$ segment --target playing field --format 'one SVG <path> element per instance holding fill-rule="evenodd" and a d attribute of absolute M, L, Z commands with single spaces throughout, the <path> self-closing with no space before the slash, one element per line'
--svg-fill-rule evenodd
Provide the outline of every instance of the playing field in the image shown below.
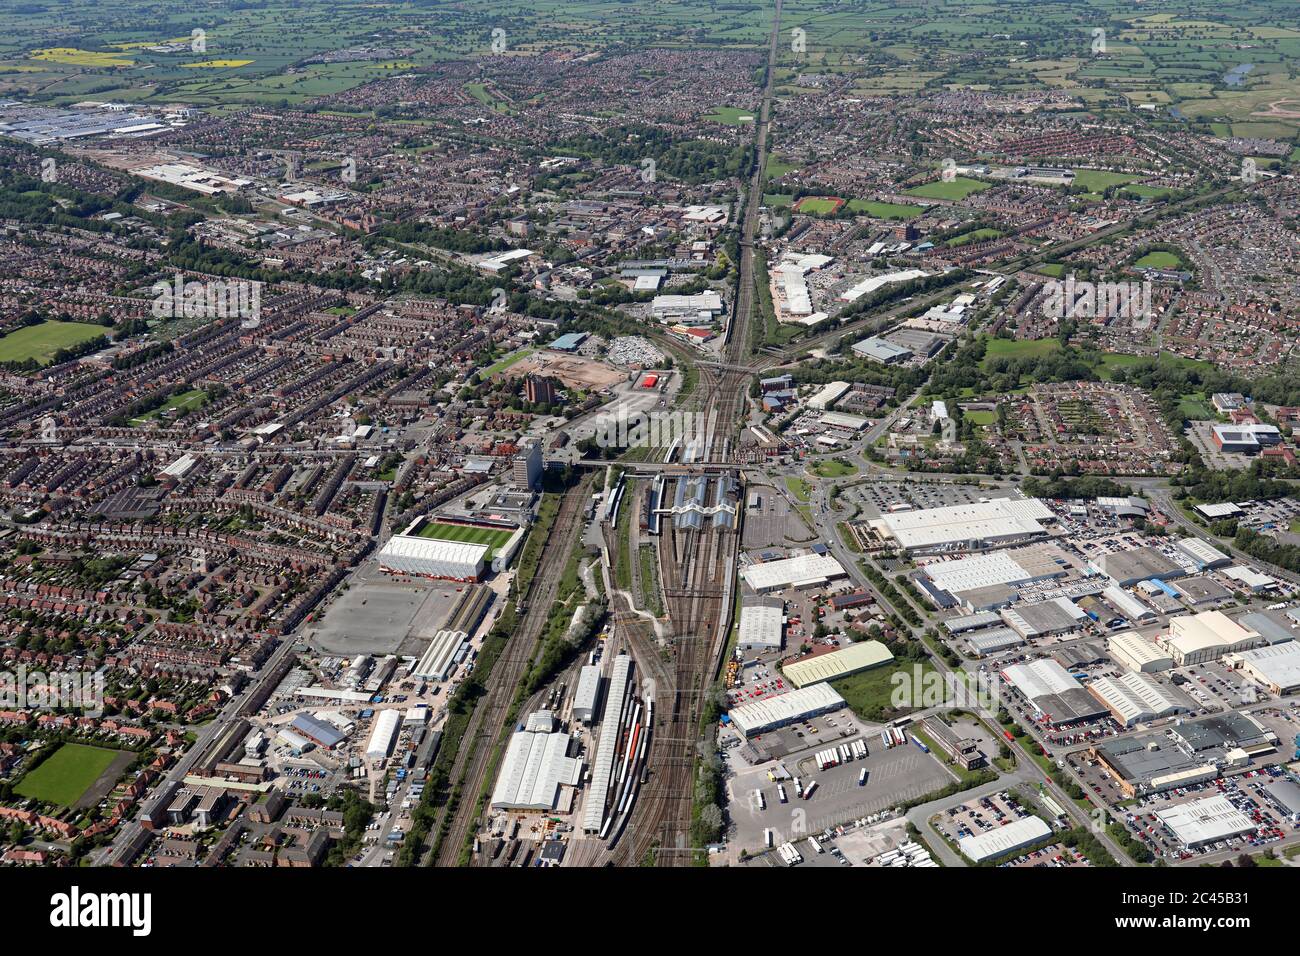
<path fill-rule="evenodd" d="M 109 767 L 122 751 L 68 743 L 63 745 L 50 757 L 21 779 L 14 789 L 19 795 L 69 807 L 75 805 Z"/>
<path fill-rule="evenodd" d="M 489 549 L 485 556 L 485 560 L 490 560 L 500 548 L 504 546 L 514 532 L 508 530 L 449 524 L 430 520 L 420 527 L 417 533 L 419 536 L 439 540 L 489 545 Z"/>
<path fill-rule="evenodd" d="M 48 363 L 59 350 L 105 334 L 104 326 L 73 322 L 47 321 L 39 324 L 25 327 L 0 338 L 0 362 L 22 362 L 32 358 L 44 364 Z"/>
<path fill-rule="evenodd" d="M 907 195 L 925 198 L 959 201 L 971 194 L 990 188 L 990 184 L 959 176 L 951 181 L 940 180 L 931 182 L 906 190 Z"/>

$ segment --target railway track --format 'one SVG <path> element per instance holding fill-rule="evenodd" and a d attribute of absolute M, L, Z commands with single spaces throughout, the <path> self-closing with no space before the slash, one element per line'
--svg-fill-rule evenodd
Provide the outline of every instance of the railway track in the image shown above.
<path fill-rule="evenodd" d="M 488 677 L 485 693 L 476 706 L 452 769 L 451 778 L 461 797 L 453 812 L 449 829 L 430 862 L 438 866 L 456 866 L 478 820 L 479 796 L 517 689 L 535 652 L 562 578 L 568 554 L 583 526 L 584 510 L 591 493 L 589 477 L 568 490 L 565 494 L 543 551 L 550 559 L 542 561 L 526 595 L 527 608 Z"/>
<path fill-rule="evenodd" d="M 656 716 L 647 763 L 647 776 L 625 831 L 609 856 L 614 865 L 640 865 L 653 850 L 656 866 L 693 865 L 698 848 L 690 846 L 697 748 L 706 738 L 700 723 L 705 696 L 718 672 L 726 644 L 739 535 L 737 530 L 675 528 L 667 521 L 658 541 L 659 570 L 671 632 L 671 668 L 657 667 L 662 661 L 659 645 L 642 620 L 628 621 L 624 632 L 642 673 L 655 681 Z M 755 303 L 753 262 L 780 25 L 781 0 L 776 2 L 769 42 L 767 79 L 756 137 L 757 161 L 751 177 L 741 228 L 741 257 L 736 301 L 718 362 L 699 364 L 700 386 L 684 407 L 707 415 L 707 428 L 701 461 L 737 461 L 737 438 L 752 374 L 771 363 L 771 358 L 750 356 L 751 327 Z"/>

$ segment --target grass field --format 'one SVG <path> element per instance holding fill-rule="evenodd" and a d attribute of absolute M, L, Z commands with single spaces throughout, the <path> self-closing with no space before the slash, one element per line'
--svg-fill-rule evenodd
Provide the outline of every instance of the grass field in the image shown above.
<path fill-rule="evenodd" d="M 173 409 L 180 409 L 191 410 L 207 403 L 207 395 L 203 390 L 193 389 L 185 392 L 173 395 L 158 408 L 144 415 L 131 419 L 130 424 L 135 425 L 142 424 L 160 417 L 165 413 Z"/>
<path fill-rule="evenodd" d="M 1157 250 L 1149 252 L 1134 263 L 1138 268 L 1151 268 L 1165 270 L 1179 269 L 1184 266 L 1183 260 L 1175 253 Z"/>
<path fill-rule="evenodd" d="M 901 666 L 878 668 L 860 672 L 830 682 L 831 687 L 843 697 L 852 711 L 861 718 L 872 721 L 887 720 L 907 712 L 912 708 L 894 708 L 891 701 L 895 688 L 894 677 L 895 673 L 902 673 L 912 680 L 913 666 L 921 666 L 922 681 L 934 668 L 928 663 L 909 662 Z"/>
<path fill-rule="evenodd" d="M 992 359 L 1004 357 L 1010 358 L 1037 357 L 1059 349 L 1061 343 L 1056 339 L 1018 340 L 995 338 L 987 338 L 986 343 L 985 366 Z"/>
<path fill-rule="evenodd" d="M 110 766 L 121 751 L 70 743 L 62 745 L 54 754 L 20 780 L 14 791 L 23 796 L 69 807 L 74 805 Z"/>
<path fill-rule="evenodd" d="M 417 532 L 418 536 L 438 540 L 488 545 L 488 550 L 484 557 L 485 561 L 490 561 L 512 536 L 513 531 L 450 524 L 434 521 L 426 521 Z"/>
<path fill-rule="evenodd" d="M 940 180 L 928 183 L 906 190 L 907 195 L 923 198 L 959 201 L 974 193 L 990 188 L 990 184 L 964 177 L 959 176 L 951 181 Z"/>
<path fill-rule="evenodd" d="M 923 209 L 919 206 L 854 199 L 848 205 L 851 212 L 866 214 L 875 218 L 891 220 L 896 219 L 907 219 L 920 215 Z"/>
<path fill-rule="evenodd" d="M 795 205 L 796 211 L 808 215 L 825 215 L 835 213 L 845 201 L 835 197 L 809 197 L 801 198 Z"/>
<path fill-rule="evenodd" d="M 806 502 L 810 499 L 811 487 L 807 481 L 801 478 L 791 476 L 785 479 L 786 486 L 795 497 L 801 502 Z"/>
<path fill-rule="evenodd" d="M 507 369 L 532 354 L 536 349 L 530 347 L 523 349 L 508 356 L 500 360 L 488 368 L 482 373 L 481 377 L 487 378 Z"/>
<path fill-rule="evenodd" d="M 856 474 L 857 470 L 850 461 L 839 458 L 818 460 L 810 466 L 810 471 L 822 478 L 838 478 Z"/>
<path fill-rule="evenodd" d="M 0 362 L 22 362 L 32 358 L 46 365 L 58 351 L 105 334 L 104 326 L 73 322 L 47 321 L 37 325 L 27 326 L 0 338 Z"/>
<path fill-rule="evenodd" d="M 1129 174 L 1118 173 L 1100 170 L 1082 169 L 1075 169 L 1074 184 L 1098 193 L 1112 186 L 1123 185 L 1135 181 L 1137 177 Z"/>
<path fill-rule="evenodd" d="M 755 115 L 753 111 L 740 109 L 732 107 L 717 107 L 710 113 L 704 116 L 703 120 L 734 126 L 749 124 L 755 122 Z"/>

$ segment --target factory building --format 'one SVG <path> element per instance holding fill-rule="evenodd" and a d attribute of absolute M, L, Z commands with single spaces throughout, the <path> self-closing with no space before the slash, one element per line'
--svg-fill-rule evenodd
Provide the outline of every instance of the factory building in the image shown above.
<path fill-rule="evenodd" d="M 1040 659 L 1010 666 L 1001 672 L 1004 679 L 1018 691 L 1053 725 L 1098 719 L 1106 714 L 1106 707 L 1093 698 L 1056 660 Z"/>
<path fill-rule="evenodd" d="M 900 363 L 911 357 L 912 353 L 910 349 L 878 337 L 874 336 L 855 343 L 851 348 L 854 354 L 866 359 L 888 365 Z"/>
<path fill-rule="evenodd" d="M 1102 555 L 1096 562 L 1099 569 L 1114 580 L 1121 587 L 1130 587 L 1142 581 L 1153 579 L 1169 580 L 1183 576 L 1185 572 L 1183 568 L 1164 555 L 1160 550 L 1149 546 Z"/>
<path fill-rule="evenodd" d="M 1158 730 L 1094 744 L 1088 754 L 1100 762 L 1114 777 L 1121 792 L 1131 798 L 1141 793 L 1153 793 L 1191 785 L 1221 776 L 1226 768 L 1245 766 L 1252 757 L 1272 752 L 1276 749 L 1277 738 L 1247 714 L 1225 713 L 1197 719 L 1188 719 Z"/>
<path fill-rule="evenodd" d="M 837 710 L 845 706 L 845 701 L 829 684 L 821 682 L 774 697 L 741 706 L 730 711 L 729 718 L 738 731 L 747 738 Z"/>
<path fill-rule="evenodd" d="M 883 643 L 875 640 L 867 640 L 851 644 L 845 648 L 783 665 L 782 671 L 795 688 L 803 688 L 818 683 L 832 680 L 889 663 L 894 659 L 893 655 Z"/>
<path fill-rule="evenodd" d="M 1050 837 L 1052 833 L 1051 827 L 1039 817 L 1031 815 L 981 833 L 959 839 L 958 845 L 961 852 L 966 858 L 977 864 L 986 860 L 1008 855 Z"/>
<path fill-rule="evenodd" d="M 542 710 L 530 715 L 523 728 L 511 736 L 491 798 L 491 808 L 503 810 L 549 812 L 558 806 L 562 787 L 577 787 L 581 776 L 582 760 L 568 755 L 574 738 L 559 729 L 558 722 L 550 711 Z"/>
<path fill-rule="evenodd" d="M 464 655 L 469 636 L 462 631 L 440 630 L 435 635 L 413 669 L 412 675 L 425 680 L 444 681 L 449 678 Z"/>
<path fill-rule="evenodd" d="M 1200 538 L 1191 537 L 1181 539 L 1175 542 L 1175 548 L 1191 560 L 1199 571 L 1211 570 L 1229 565 L 1231 561 L 1230 557 Z"/>
<path fill-rule="evenodd" d="M 1172 656 L 1160 646 L 1135 631 L 1129 631 L 1109 637 L 1107 648 L 1113 660 L 1129 671 L 1148 673 L 1170 669 L 1173 665 Z"/>
<path fill-rule="evenodd" d="M 1102 597 L 1119 613 L 1133 623 L 1138 623 L 1156 618 L 1156 614 L 1154 610 L 1140 601 L 1121 587 L 1116 585 L 1111 585 L 1102 590 Z"/>
<path fill-rule="evenodd" d="M 1024 645 L 1024 639 L 1009 627 L 998 627 L 967 633 L 964 638 L 967 644 L 976 656 L 985 656 Z"/>
<path fill-rule="evenodd" d="M 1206 611 L 1199 614 L 1172 618 L 1169 623 L 1169 633 L 1158 640 L 1161 646 L 1169 652 L 1177 666 L 1187 666 L 1216 659 L 1226 654 L 1247 650 L 1263 642 L 1258 631 L 1244 627 L 1219 611 Z"/>
<path fill-rule="evenodd" d="M 331 750 L 345 739 L 345 735 L 335 726 L 310 714 L 298 714 L 290 724 L 292 730 L 316 745 L 326 750 Z"/>
<path fill-rule="evenodd" d="M 375 718 L 365 752 L 367 759 L 377 761 L 387 758 L 392 752 L 402 721 L 402 715 L 396 708 L 380 711 Z"/>
<path fill-rule="evenodd" d="M 1001 617 L 1006 625 L 1027 641 L 1069 633 L 1081 627 L 1088 619 L 1087 614 L 1066 597 L 1059 597 L 1048 601 L 1006 608 L 1001 611 Z"/>

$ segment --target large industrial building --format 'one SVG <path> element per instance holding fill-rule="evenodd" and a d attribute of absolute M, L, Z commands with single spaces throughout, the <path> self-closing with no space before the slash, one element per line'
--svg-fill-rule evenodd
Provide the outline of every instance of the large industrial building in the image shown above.
<path fill-rule="evenodd" d="M 1103 555 L 1096 562 L 1098 568 L 1122 587 L 1129 587 L 1142 581 L 1154 579 L 1167 580 L 1183 576 L 1185 572 L 1181 566 L 1153 547 L 1142 547 Z"/>
<path fill-rule="evenodd" d="M 527 810 L 546 812 L 557 809 L 561 786 L 576 787 L 581 779 L 582 760 L 568 755 L 574 738 L 559 729 L 558 722 L 550 711 L 542 710 L 530 715 L 523 728 L 512 735 L 490 800 L 493 808 L 518 811 Z"/>
<path fill-rule="evenodd" d="M 1238 670 L 1277 695 L 1291 694 L 1300 688 L 1300 642 L 1290 641 L 1229 654 L 1224 657 L 1224 663 Z"/>
<path fill-rule="evenodd" d="M 832 680 L 889 663 L 894 659 L 893 655 L 883 643 L 875 640 L 869 640 L 851 644 L 839 650 L 783 665 L 782 671 L 795 688 L 803 688 L 818 683 Z"/>
<path fill-rule="evenodd" d="M 1111 636 L 1108 641 L 1108 651 L 1115 662 L 1131 671 L 1147 673 L 1170 669 L 1173 665 L 1172 656 L 1153 641 L 1134 631 L 1130 631 Z"/>
<path fill-rule="evenodd" d="M 1190 537 L 1181 539 L 1175 542 L 1175 548 L 1191 560 L 1199 571 L 1210 570 L 1226 566 L 1232 562 L 1230 557 L 1200 538 Z"/>
<path fill-rule="evenodd" d="M 1224 713 L 1167 725 L 1162 729 L 1104 741 L 1093 745 L 1088 753 L 1113 775 L 1120 790 L 1127 797 L 1184 787 L 1220 777 L 1227 769 L 1246 766 L 1252 758 L 1276 750 L 1277 737 L 1247 714 Z"/>
<path fill-rule="evenodd" d="M 599 712 L 602 682 L 599 665 L 589 664 L 581 668 L 575 691 L 572 710 L 573 718 L 589 726 L 596 718 Z"/>
<path fill-rule="evenodd" d="M 1041 659 L 1009 666 L 1001 672 L 1004 679 L 1014 687 L 1041 712 L 1048 723 L 1055 725 L 1095 719 L 1105 715 L 1107 708 L 1093 697 L 1055 660 Z"/>
<path fill-rule="evenodd" d="M 391 753 L 402 723 L 402 713 L 396 709 L 386 709 L 376 715 L 366 747 L 366 757 L 372 761 L 382 760 L 388 757 Z"/>
<path fill-rule="evenodd" d="M 844 699 L 826 683 L 822 682 L 777 696 L 741 706 L 730 711 L 728 717 L 742 735 L 749 737 L 840 709 L 846 705 Z"/>
<path fill-rule="evenodd" d="M 1243 626 L 1220 611 L 1212 610 L 1193 615 L 1171 618 L 1169 634 L 1162 637 L 1159 642 L 1170 653 L 1177 666 L 1188 666 L 1216 659 L 1226 654 L 1247 650 L 1263 642 L 1258 632 Z"/>
<path fill-rule="evenodd" d="M 881 539 L 912 553 L 934 552 L 962 548 L 984 548 L 1031 540 L 1048 534 L 1042 523 L 1054 520 L 1054 513 L 1040 499 L 1002 499 L 936 508 L 890 513 L 868 522 Z"/>
<path fill-rule="evenodd" d="M 756 593 L 763 594 L 791 588 L 823 586 L 830 581 L 847 576 L 837 559 L 829 555 L 807 554 L 794 557 L 751 564 L 743 568 L 740 573 L 746 582 Z"/>
<path fill-rule="evenodd" d="M 1141 722 L 1193 711 L 1192 703 L 1181 693 L 1160 684 L 1148 675 L 1137 671 L 1129 671 L 1117 677 L 1102 676 L 1090 682 L 1087 688 L 1110 712 L 1114 719 L 1122 726 L 1127 728 Z"/>
<path fill-rule="evenodd" d="M 1051 827 L 1039 817 L 1031 815 L 981 833 L 962 838 L 957 842 L 961 853 L 977 865 L 985 860 L 1007 855 L 1045 839 L 1053 834 Z"/>
<path fill-rule="evenodd" d="M 1188 849 L 1193 849 L 1251 832 L 1257 828 L 1255 823 L 1242 811 L 1236 807 L 1222 794 L 1190 801 L 1164 810 L 1157 811 L 1156 816 L 1166 829 Z"/>

